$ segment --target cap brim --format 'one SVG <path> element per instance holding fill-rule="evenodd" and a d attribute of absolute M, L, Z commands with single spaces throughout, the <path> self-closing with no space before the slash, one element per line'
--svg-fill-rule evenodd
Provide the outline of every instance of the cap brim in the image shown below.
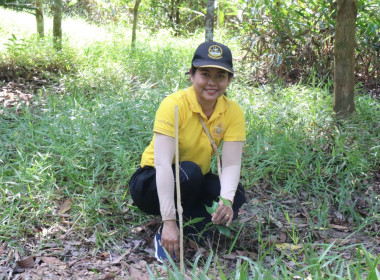
<path fill-rule="evenodd" d="M 204 68 L 208 67 L 222 69 L 233 74 L 234 74 L 233 68 L 232 70 L 231 68 L 226 66 L 213 64 L 209 64 L 209 62 L 204 63 L 200 62 L 193 62 L 193 65 L 196 67 Z"/>

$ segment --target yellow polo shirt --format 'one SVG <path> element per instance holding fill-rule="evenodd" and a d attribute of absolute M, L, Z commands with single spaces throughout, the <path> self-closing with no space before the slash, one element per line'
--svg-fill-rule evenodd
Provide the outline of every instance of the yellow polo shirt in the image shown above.
<path fill-rule="evenodd" d="M 211 162 L 211 158 L 214 153 L 209 139 L 202 126 L 198 116 L 199 112 L 201 114 L 218 148 L 222 140 L 227 141 L 246 141 L 245 120 L 243 111 L 239 105 L 225 96 L 224 95 L 218 98 L 213 114 L 209 119 L 205 116 L 197 100 L 193 86 L 188 88 L 174 93 L 164 98 L 156 113 L 153 131 L 159 133 L 175 138 L 175 105 L 178 105 L 179 127 L 179 161 L 192 161 L 199 165 L 203 174 L 209 173 Z M 143 153 L 141 161 L 141 167 L 148 166 L 154 167 L 154 144 L 155 136 Z"/>

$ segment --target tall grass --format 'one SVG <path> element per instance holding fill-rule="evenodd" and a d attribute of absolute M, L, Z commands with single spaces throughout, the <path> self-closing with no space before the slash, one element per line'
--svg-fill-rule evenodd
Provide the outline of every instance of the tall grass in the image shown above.
<path fill-rule="evenodd" d="M 368 97 L 362 96 L 357 97 L 358 108 L 356 113 L 350 120 L 337 122 L 333 117 L 331 108 L 332 94 L 322 88 L 299 85 L 287 88 L 269 89 L 265 88 L 241 90 L 239 94 L 240 103 L 253 104 L 246 107 L 247 124 L 250 142 L 247 143 L 246 153 L 248 157 L 244 159 L 245 169 L 254 170 L 255 176 L 249 178 L 254 181 L 263 178 L 272 182 L 278 192 L 288 192 L 295 193 L 309 184 L 314 185 L 323 182 L 334 187 L 340 186 L 353 188 L 358 186 L 362 180 L 372 178 L 372 174 L 379 162 L 378 145 L 376 137 L 379 133 L 379 125 L 380 117 L 377 111 L 378 102 Z M 326 187 L 322 185 L 322 190 Z"/>
<path fill-rule="evenodd" d="M 88 238 L 95 235 L 97 248 L 106 247 L 128 235 L 131 227 L 149 219 L 133 208 L 128 192 L 128 180 L 138 165 L 142 152 L 151 139 L 155 111 L 164 96 L 189 84 L 186 74 L 193 50 L 202 40 L 201 36 L 191 39 L 174 38 L 166 30 L 153 35 L 141 31 L 135 50 L 131 51 L 129 33 L 122 28 L 91 26 L 79 21 L 69 21 L 72 32 L 66 32 L 62 53 L 54 53 L 48 31 L 45 39 L 39 41 L 33 33 L 34 18 L 25 18 L 29 24 L 23 23 L 19 14 L 0 9 L 0 16 L 10 22 L 0 29 L 1 67 L 11 65 L 21 78 L 28 71 L 37 71 L 38 79 L 47 79 L 53 83 L 48 87 L 41 87 L 34 97 L 37 104 L 19 109 L 4 108 L 0 121 L 0 240 L 18 246 L 29 237 L 38 235 L 38 228 L 49 228 L 61 221 L 57 211 L 64 200 L 69 198 L 74 202 L 70 213 L 75 231 Z M 380 125 L 379 102 L 363 94 L 356 97 L 357 111 L 348 121 L 336 121 L 332 113 L 332 94 L 328 91 L 329 85 L 302 86 L 298 85 L 288 87 L 278 84 L 252 88 L 236 61 L 237 76 L 227 94 L 242 105 L 247 119 L 247 141 L 244 148 L 242 180 L 247 190 L 253 190 L 257 184 L 269 183 L 274 196 L 297 196 L 304 191 L 314 198 L 316 211 L 310 214 L 315 227 L 325 226 L 329 205 L 338 205 L 340 211 L 353 216 L 358 232 L 369 223 L 378 222 L 379 199 L 375 197 L 370 205 L 372 214 L 365 218 L 356 213 L 348 202 L 354 191 L 368 187 L 379 164 L 379 148 Z M 352 263 L 341 259 L 338 246 L 332 255 L 328 244 L 320 244 L 324 251 L 304 242 L 305 259 L 281 255 L 270 245 L 262 241 L 257 262 L 247 258 L 239 258 L 237 270 L 222 275 L 243 279 L 247 275 L 253 279 L 264 279 L 302 277 L 328 275 L 328 279 L 350 279 L 368 274 L 376 275 L 376 259 L 371 258 L 367 249 L 354 248 L 362 251 Z M 193 279 L 208 279 L 208 267 L 218 265 L 216 258 L 204 263 L 204 276 L 193 271 Z M 260 225 L 254 224 L 252 228 L 260 241 L 264 238 L 260 233 Z M 270 269 L 262 262 L 267 256 L 276 264 Z M 290 270 L 284 262 L 292 260 L 297 265 Z M 171 271 L 174 280 L 178 273 Z M 236 42 L 231 42 L 237 52 Z"/>

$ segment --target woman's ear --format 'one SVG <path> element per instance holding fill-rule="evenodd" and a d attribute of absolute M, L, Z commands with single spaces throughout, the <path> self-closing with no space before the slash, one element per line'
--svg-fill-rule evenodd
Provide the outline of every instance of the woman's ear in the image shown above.
<path fill-rule="evenodd" d="M 193 72 L 191 67 L 189 70 L 190 78 L 191 82 L 193 82 L 194 73 Z"/>
<path fill-rule="evenodd" d="M 228 78 L 228 86 L 230 84 L 234 77 L 233 75 L 229 75 Z"/>

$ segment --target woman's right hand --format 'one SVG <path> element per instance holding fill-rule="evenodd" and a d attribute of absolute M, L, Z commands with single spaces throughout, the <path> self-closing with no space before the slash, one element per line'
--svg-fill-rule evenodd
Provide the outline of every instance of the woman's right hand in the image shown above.
<path fill-rule="evenodd" d="M 170 255 L 173 259 L 173 251 L 177 257 L 178 259 L 179 253 L 179 230 L 177 224 L 175 220 L 167 220 L 163 222 L 163 228 L 161 238 L 161 243 L 162 245 Z"/>

